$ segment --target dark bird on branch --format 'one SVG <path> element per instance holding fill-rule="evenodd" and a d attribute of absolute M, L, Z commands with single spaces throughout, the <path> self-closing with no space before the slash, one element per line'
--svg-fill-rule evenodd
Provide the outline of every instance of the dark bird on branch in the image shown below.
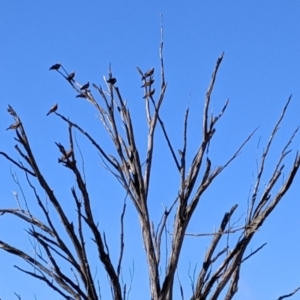
<path fill-rule="evenodd" d="M 6 130 L 15 129 L 17 129 L 21 124 L 22 123 L 19 122 L 15 123 L 9 126 Z"/>
<path fill-rule="evenodd" d="M 144 98 L 143 96 L 144 99 L 148 97 L 152 97 L 155 92 L 155 89 L 152 90 L 145 94 Z"/>
<path fill-rule="evenodd" d="M 8 106 L 7 110 L 8 112 L 8 113 L 12 114 L 10 115 L 16 116 L 16 114 L 13 108 L 9 105 Z"/>
<path fill-rule="evenodd" d="M 87 82 L 87 83 L 83 85 L 80 89 L 81 90 L 85 90 L 89 88 L 89 82 Z"/>
<path fill-rule="evenodd" d="M 117 81 L 116 78 L 111 78 L 107 80 L 107 83 L 114 85 Z"/>
<path fill-rule="evenodd" d="M 58 104 L 57 103 L 53 106 L 52 106 L 47 114 L 47 116 L 52 113 L 56 111 L 58 108 Z"/>
<path fill-rule="evenodd" d="M 65 153 L 66 154 L 62 156 L 58 161 L 61 162 L 65 161 L 72 155 L 73 151 L 71 148 L 70 150 Z"/>
<path fill-rule="evenodd" d="M 154 68 L 153 68 L 149 70 L 143 75 L 142 79 L 146 79 L 148 77 L 152 76 L 154 72 Z"/>
<path fill-rule="evenodd" d="M 141 87 L 145 87 L 150 86 L 154 83 L 154 79 L 151 79 L 151 80 L 144 83 Z"/>
<path fill-rule="evenodd" d="M 51 70 L 60 70 L 58 69 L 62 66 L 60 65 L 62 64 L 58 63 L 53 65 L 48 69 Z"/>
<path fill-rule="evenodd" d="M 75 76 L 75 72 L 71 72 L 67 77 L 68 82 L 69 81 L 73 81 Z"/>
<path fill-rule="evenodd" d="M 86 94 L 82 93 L 81 93 L 77 95 L 76 94 L 76 98 L 86 98 Z"/>

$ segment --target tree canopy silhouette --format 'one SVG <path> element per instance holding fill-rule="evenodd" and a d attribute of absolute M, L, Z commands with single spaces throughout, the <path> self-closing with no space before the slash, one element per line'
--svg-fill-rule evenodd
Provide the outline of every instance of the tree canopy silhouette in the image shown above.
<path fill-rule="evenodd" d="M 137 67 L 141 82 L 147 127 L 147 133 L 143 138 L 147 145 L 146 152 L 139 148 L 136 133 L 139 127 L 133 124 L 130 106 L 124 98 L 117 80 L 117 74 L 113 74 L 111 66 L 102 86 L 88 82 L 82 84 L 77 81 L 75 72 L 68 72 L 63 64 L 57 63 L 50 67 L 50 71 L 60 74 L 75 92 L 75 97 L 81 98 L 94 108 L 114 147 L 114 154 L 94 136 L 85 130 L 85 124 L 81 125 L 60 112 L 59 103 L 54 104 L 46 114 L 64 121 L 68 128 L 68 144 L 56 143 L 58 154 L 58 163 L 72 174 L 76 182 L 71 188 L 72 203 L 76 209 L 76 218 L 72 219 L 40 167 L 20 115 L 9 105 L 7 110 L 14 122 L 7 129 L 15 131 L 17 158 L 1 150 L 0 154 L 14 166 L 23 172 L 35 197 L 35 203 L 44 217 L 37 217 L 25 200 L 25 206 L 17 199 L 17 208 L 0 208 L 0 216 L 10 214 L 28 224 L 27 234 L 34 240 L 34 255 L 22 250 L 22 245 L 14 246 L 0 239 L 0 248 L 5 251 L 20 258 L 29 264 L 28 270 L 17 266 L 20 271 L 44 282 L 64 299 L 102 299 L 101 288 L 106 282 L 99 283 L 92 262 L 98 260 L 107 276 L 112 299 L 120 300 L 130 299 L 131 282 L 124 282 L 122 278 L 122 263 L 125 255 L 127 234 L 124 222 L 128 198 L 131 202 L 139 219 L 142 241 L 148 267 L 149 295 L 142 294 L 141 299 L 168 300 L 176 298 L 196 300 L 213 299 L 231 299 L 237 294 L 242 264 L 263 248 L 265 244 L 249 252 L 249 247 L 251 240 L 290 188 L 299 169 L 300 159 L 298 152 L 295 156 L 294 161 L 284 175 L 285 159 L 290 152 L 289 148 L 298 130 L 298 127 L 283 146 L 282 150 L 266 183 L 262 182 L 266 161 L 280 125 L 286 113 L 291 97 L 287 101 L 265 147 L 259 163 L 254 186 L 251 191 L 249 204 L 244 221 L 231 222 L 239 203 L 234 205 L 225 212 L 215 232 L 209 233 L 211 239 L 199 271 L 191 279 L 191 290 L 186 292 L 176 274 L 182 252 L 182 248 L 188 234 L 187 230 L 201 199 L 214 180 L 235 160 L 256 130 L 251 133 L 222 165 L 214 167 L 210 155 L 210 145 L 216 133 L 216 125 L 226 111 L 229 101 L 225 101 L 224 106 L 218 114 L 210 113 L 212 94 L 224 54 L 217 59 L 205 97 L 202 119 L 202 134 L 198 148 L 194 153 L 190 153 L 188 140 L 189 108 L 184 112 L 182 147 L 176 150 L 168 133 L 168 127 L 161 112 L 167 89 L 165 74 L 163 51 L 163 33 L 159 49 L 160 68 L 159 72 L 153 68 L 143 71 Z M 86 159 L 81 153 L 75 133 L 82 135 L 99 154 L 103 166 L 122 188 L 124 192 L 124 203 L 119 220 L 113 220 L 118 225 L 120 244 L 117 258 L 112 255 L 111 247 L 93 211 L 93 199 L 89 192 L 89 183 L 86 178 L 84 169 L 80 163 Z M 154 221 L 148 209 L 153 205 L 149 193 L 154 155 L 163 145 L 155 143 L 155 135 L 158 130 L 162 132 L 167 148 L 174 163 L 180 184 L 174 191 L 176 195 L 171 203 L 166 204 L 159 223 Z M 279 297 L 278 299 L 289 297 L 298 292 L 298 287 L 294 292 Z M 59 229 L 56 215 L 63 226 L 63 230 Z M 174 284 L 177 280 L 179 288 L 174 292 Z M 187 159 L 188 153 L 193 156 L 191 162 Z M 50 210 L 55 209 L 55 218 Z M 41 196 L 40 187 L 46 197 Z M 228 236 L 236 237 L 229 241 Z M 221 246 L 225 240 L 226 247 Z M 90 235 L 93 241 L 90 245 Z M 205 234 L 198 234 L 198 238 Z"/>

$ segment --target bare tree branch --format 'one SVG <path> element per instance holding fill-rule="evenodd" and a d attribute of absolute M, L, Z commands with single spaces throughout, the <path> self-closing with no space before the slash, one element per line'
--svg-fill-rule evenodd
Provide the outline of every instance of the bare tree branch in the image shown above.
<path fill-rule="evenodd" d="M 288 298 L 292 296 L 300 290 L 300 287 L 296 288 L 293 292 L 290 293 L 279 297 L 277 300 L 281 300 L 285 298 Z"/>

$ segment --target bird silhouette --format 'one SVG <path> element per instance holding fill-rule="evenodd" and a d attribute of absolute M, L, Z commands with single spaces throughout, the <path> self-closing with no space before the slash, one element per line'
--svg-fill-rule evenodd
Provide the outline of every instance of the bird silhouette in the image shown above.
<path fill-rule="evenodd" d="M 67 77 L 68 82 L 69 81 L 73 81 L 75 76 L 75 72 L 71 72 Z"/>
<path fill-rule="evenodd" d="M 87 83 L 83 85 L 80 89 L 81 90 L 85 90 L 89 88 L 89 82 L 87 82 Z"/>
<path fill-rule="evenodd" d="M 148 77 L 152 76 L 154 72 L 154 68 L 151 69 L 144 73 L 144 74 L 142 78 L 142 79 L 146 79 Z"/>
<path fill-rule="evenodd" d="M 10 115 L 16 116 L 16 114 L 13 108 L 9 105 L 8 106 L 7 110 L 8 112 L 8 113 L 12 114 Z"/>
<path fill-rule="evenodd" d="M 155 89 L 152 90 L 145 94 L 146 95 L 142 98 L 146 99 L 145 98 L 153 96 L 154 92 L 155 94 Z"/>
<path fill-rule="evenodd" d="M 62 64 L 58 63 L 53 65 L 48 69 L 51 70 L 57 70 L 62 66 L 60 65 Z"/>
<path fill-rule="evenodd" d="M 56 102 L 56 104 L 52 106 L 47 114 L 47 116 L 52 113 L 56 111 L 58 109 L 58 105 Z"/>
<path fill-rule="evenodd" d="M 117 81 L 116 78 L 111 78 L 107 80 L 107 83 L 114 85 Z"/>
<path fill-rule="evenodd" d="M 154 79 L 151 79 L 151 80 L 144 83 L 141 87 L 146 87 L 152 85 L 154 83 Z"/>
<path fill-rule="evenodd" d="M 76 98 L 86 98 L 87 97 L 86 94 L 82 93 L 81 93 L 77 95 L 76 94 Z"/>
<path fill-rule="evenodd" d="M 71 148 L 70 150 L 65 153 L 66 154 L 62 156 L 59 160 L 59 162 L 61 162 L 65 161 L 72 155 L 73 151 Z"/>
<path fill-rule="evenodd" d="M 16 129 L 22 124 L 19 122 L 17 122 L 9 126 L 9 127 L 5 130 Z"/>

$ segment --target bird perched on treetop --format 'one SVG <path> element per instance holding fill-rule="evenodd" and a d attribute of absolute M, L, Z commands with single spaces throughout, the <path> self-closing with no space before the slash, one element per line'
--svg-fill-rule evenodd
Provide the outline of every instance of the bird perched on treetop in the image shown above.
<path fill-rule="evenodd" d="M 107 80 L 107 83 L 114 85 L 117 81 L 116 78 L 111 78 Z"/>
<path fill-rule="evenodd" d="M 154 72 L 154 68 L 153 68 L 149 70 L 143 75 L 142 79 L 146 79 L 146 78 L 151 76 L 151 74 L 152 76 Z"/>
<path fill-rule="evenodd" d="M 57 103 L 53 106 L 52 106 L 47 114 L 47 116 L 52 113 L 56 111 L 58 108 L 58 104 Z"/>
<path fill-rule="evenodd" d="M 152 85 L 154 83 L 154 79 L 149 80 L 151 81 L 147 81 L 140 87 L 146 87 Z"/>
<path fill-rule="evenodd" d="M 51 70 L 57 70 L 62 66 L 60 65 L 62 64 L 58 63 L 53 65 L 48 69 Z"/>
<path fill-rule="evenodd" d="M 71 72 L 67 77 L 68 82 L 69 81 L 73 81 L 75 76 L 75 72 Z"/>
<path fill-rule="evenodd" d="M 16 129 L 22 124 L 19 122 L 17 122 L 9 126 L 9 127 L 5 130 Z"/>
<path fill-rule="evenodd" d="M 66 161 L 71 155 L 72 155 L 73 151 L 71 148 L 69 151 L 67 151 L 65 155 L 64 155 L 59 159 L 57 160 L 60 162 Z"/>
<path fill-rule="evenodd" d="M 85 90 L 89 88 L 89 82 L 87 82 L 87 83 L 83 85 L 80 89 L 81 90 Z"/>
<path fill-rule="evenodd" d="M 146 95 L 142 98 L 146 99 L 145 98 L 153 96 L 154 92 L 155 94 L 155 89 L 152 90 L 145 94 Z"/>
<path fill-rule="evenodd" d="M 76 94 L 76 98 L 87 98 L 87 95 L 85 93 L 81 93 L 77 95 Z"/>
<path fill-rule="evenodd" d="M 8 106 L 7 110 L 11 115 L 16 116 L 16 114 L 13 108 L 9 105 Z"/>

